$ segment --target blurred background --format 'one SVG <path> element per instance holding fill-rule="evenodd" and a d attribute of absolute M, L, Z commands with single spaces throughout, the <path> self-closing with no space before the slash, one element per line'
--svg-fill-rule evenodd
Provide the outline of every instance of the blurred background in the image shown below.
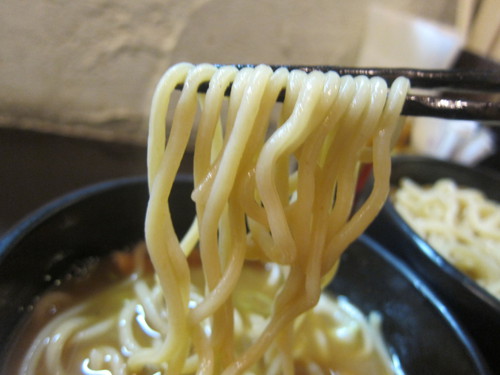
<path fill-rule="evenodd" d="M 145 172 L 145 145 L 149 104 L 155 84 L 167 67 L 179 61 L 223 63 L 322 64 L 353 66 L 397 66 L 427 68 L 449 68 L 463 63 L 495 67 L 500 58 L 499 27 L 500 23 L 499 0 L 258 0 L 142 0 L 42 0 L 34 1 L 2 0 L 0 4 L 0 175 L 2 182 L 0 207 L 7 217 L 0 220 L 0 229 L 4 229 L 31 209 L 63 192 L 98 180 Z M 446 150 L 436 157 L 455 158 L 461 162 L 476 164 L 489 159 L 496 153 L 496 137 L 478 123 L 450 128 L 446 125 L 412 126 L 421 130 L 407 139 L 412 148 L 420 153 Z M 474 142 L 473 151 L 462 149 Z"/>

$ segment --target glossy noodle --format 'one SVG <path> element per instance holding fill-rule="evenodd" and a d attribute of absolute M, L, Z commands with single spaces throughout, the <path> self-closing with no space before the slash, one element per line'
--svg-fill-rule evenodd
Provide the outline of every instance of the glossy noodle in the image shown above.
<path fill-rule="evenodd" d="M 138 265 L 132 276 L 104 291 L 102 295 L 68 309 L 49 323 L 38 336 L 25 359 L 22 373 L 34 374 L 39 365 L 54 375 L 68 373 L 67 352 L 78 346 L 76 364 L 86 374 L 329 374 L 387 374 L 393 372 L 380 330 L 380 317 L 374 313 L 367 317 L 345 299 L 331 297 L 322 291 L 334 276 L 341 254 L 365 229 L 382 207 L 389 190 L 390 155 L 409 83 L 405 78 L 398 78 L 389 88 L 381 78 L 340 76 L 335 73 L 272 70 L 266 65 L 242 69 L 182 63 L 171 67 L 159 82 L 152 102 L 148 149 L 148 179 L 150 194 L 145 226 L 146 245 L 155 273 L 143 272 Z M 194 189 L 192 195 L 198 216 L 184 238 L 176 237 L 168 200 L 181 160 L 194 143 Z M 359 169 L 362 164 L 373 164 L 375 182 L 371 195 L 355 213 L 353 207 Z M 109 295 L 118 295 L 122 302 L 110 305 L 105 315 L 90 316 L 91 304 L 108 304 Z M 199 84 L 209 82 L 207 94 L 198 93 Z M 284 103 L 277 103 L 278 96 L 285 89 Z M 174 91 L 177 84 L 184 84 L 181 93 Z M 230 86 L 230 96 L 224 96 Z"/>

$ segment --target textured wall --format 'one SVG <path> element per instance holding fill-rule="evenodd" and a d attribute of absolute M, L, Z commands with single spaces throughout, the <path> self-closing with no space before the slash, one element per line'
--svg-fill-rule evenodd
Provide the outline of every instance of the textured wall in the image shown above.
<path fill-rule="evenodd" d="M 181 61 L 230 63 L 235 62 L 354 64 L 363 35 L 369 6 L 376 3 L 445 23 L 453 22 L 455 0 L 378 0 L 315 0 L 311 1 L 293 0 L 141 0 L 1 0 L 0 8 L 0 125 L 23 127 L 91 136 L 118 138 L 142 142 L 145 135 L 145 122 L 152 90 L 159 76 L 170 64 Z"/>

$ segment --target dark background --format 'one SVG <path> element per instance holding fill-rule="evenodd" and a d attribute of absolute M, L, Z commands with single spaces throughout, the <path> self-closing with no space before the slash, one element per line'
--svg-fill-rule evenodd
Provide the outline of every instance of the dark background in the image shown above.
<path fill-rule="evenodd" d="M 147 171 L 146 160 L 146 147 L 142 146 L 74 138 L 25 130 L 19 130 L 0 128 L 0 237 L 14 225 L 35 210 L 64 194 L 88 185 L 112 179 L 131 176 L 146 175 Z M 181 171 L 190 172 L 189 156 L 181 166 Z"/>

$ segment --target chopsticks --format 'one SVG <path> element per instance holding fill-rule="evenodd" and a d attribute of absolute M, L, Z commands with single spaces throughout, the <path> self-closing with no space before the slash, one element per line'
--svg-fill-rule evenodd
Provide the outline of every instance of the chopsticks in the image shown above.
<path fill-rule="evenodd" d="M 452 70 L 425 70 L 405 68 L 377 68 L 349 67 L 322 65 L 315 66 L 303 65 L 269 65 L 274 71 L 282 67 L 291 70 L 302 70 L 308 73 L 314 70 L 323 71 L 321 72 L 335 71 L 340 75 L 365 75 L 369 77 L 379 76 L 385 79 L 389 86 L 398 76 L 404 76 L 410 79 L 413 88 L 452 88 L 466 90 L 496 91 L 500 92 L 500 70 L 496 71 Z M 245 64 L 233 65 L 239 69 L 247 67 L 254 67 L 257 65 Z M 215 65 L 221 67 L 225 65 Z"/>
<path fill-rule="evenodd" d="M 410 80 L 412 89 L 422 89 L 427 90 L 425 95 L 408 94 L 401 114 L 409 116 L 435 117 L 448 119 L 475 120 L 484 122 L 488 124 L 500 126 L 500 101 L 494 101 L 489 99 L 500 94 L 500 70 L 426 70 L 402 68 L 372 68 L 332 66 L 324 65 L 320 66 L 296 65 L 270 65 L 273 70 L 283 67 L 289 70 L 299 69 L 308 72 L 315 70 L 324 72 L 335 71 L 340 75 L 365 75 L 369 77 L 379 76 L 385 79 L 389 86 L 398 76 L 405 76 Z M 249 64 L 238 64 L 233 65 L 239 69 L 257 66 Z M 209 83 L 200 85 L 199 92 L 206 92 Z M 282 101 L 284 97 L 284 91 L 277 100 Z M 431 95 L 427 94 L 428 90 L 437 91 Z M 183 85 L 179 85 L 176 89 L 181 89 Z M 229 86 L 226 95 L 230 92 Z M 225 65 L 215 65 L 221 67 Z"/>

